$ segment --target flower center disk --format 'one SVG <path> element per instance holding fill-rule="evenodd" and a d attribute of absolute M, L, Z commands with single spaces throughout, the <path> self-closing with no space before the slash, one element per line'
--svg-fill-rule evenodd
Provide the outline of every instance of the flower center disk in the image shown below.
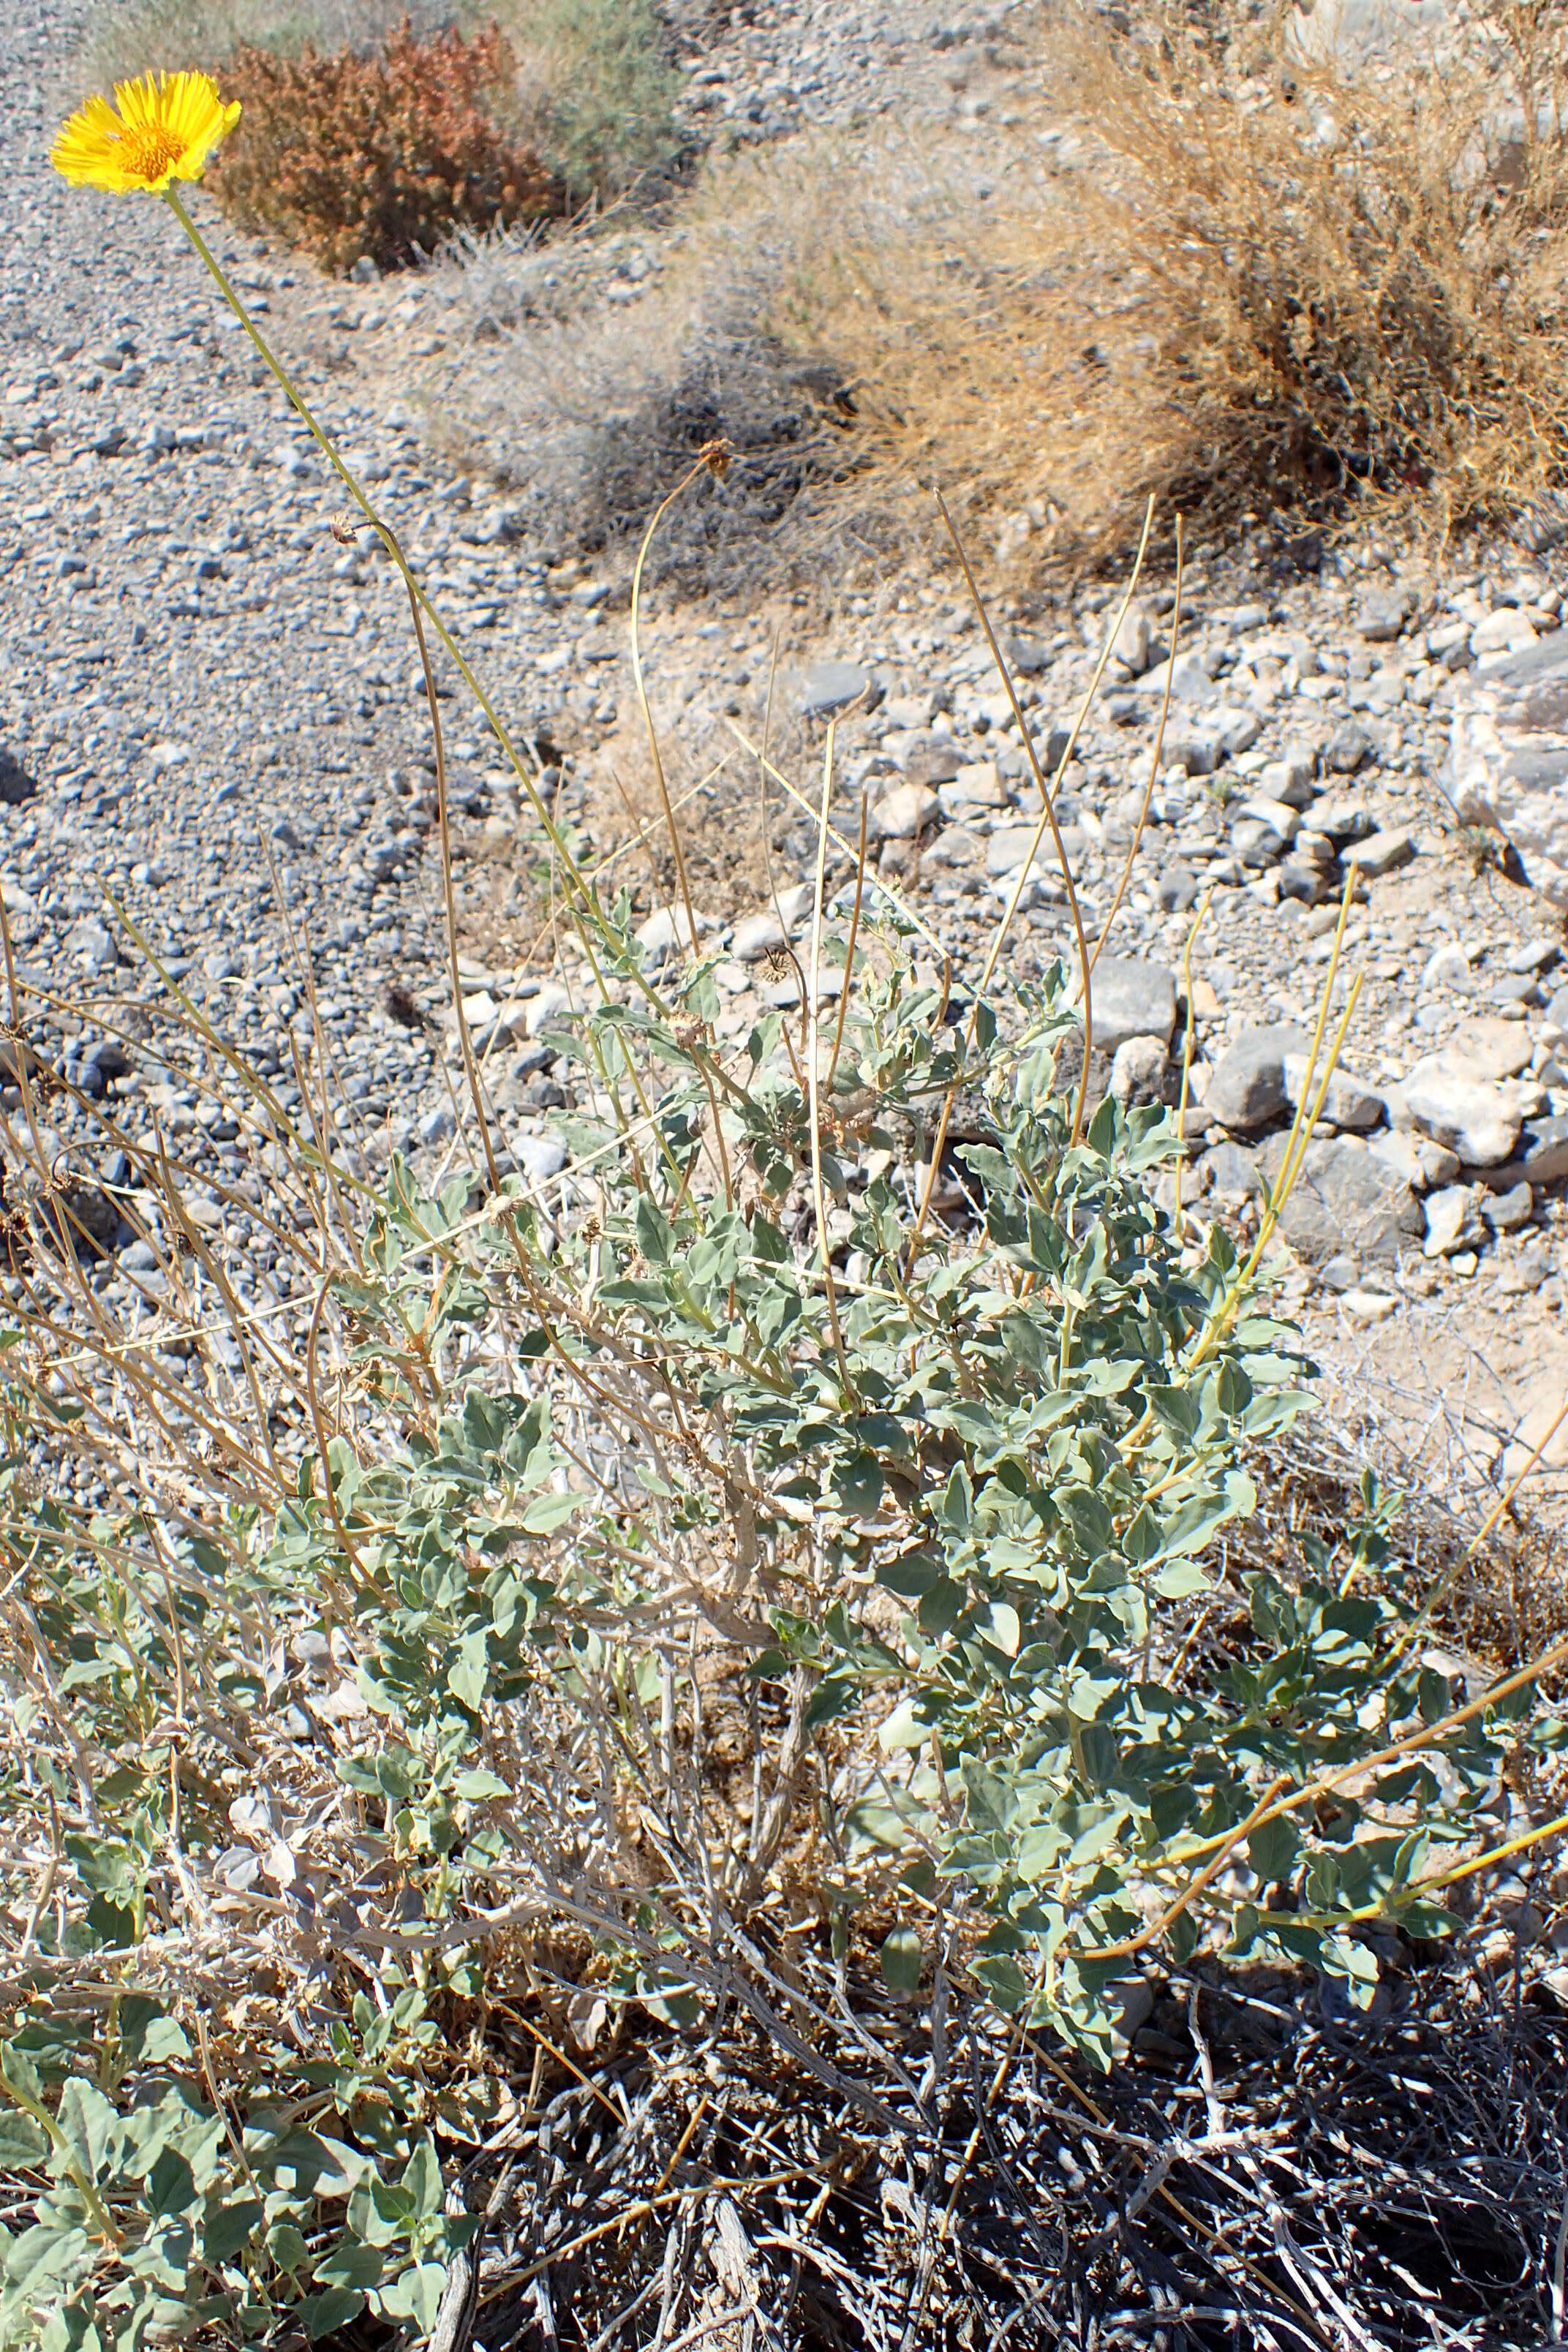
<path fill-rule="evenodd" d="M 125 167 L 136 175 L 153 179 L 159 178 L 182 152 L 183 141 L 168 128 L 150 126 L 126 131 L 120 143 Z"/>

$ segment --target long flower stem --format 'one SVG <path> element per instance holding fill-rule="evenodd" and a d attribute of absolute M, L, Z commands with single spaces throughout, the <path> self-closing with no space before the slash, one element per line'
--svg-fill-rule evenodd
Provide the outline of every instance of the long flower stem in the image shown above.
<path fill-rule="evenodd" d="M 595 906 L 593 894 L 500 715 L 440 615 L 409 568 L 395 533 L 374 509 L 362 486 L 254 323 L 226 273 L 171 184 L 163 193 L 174 215 L 260 357 L 303 422 L 361 513 L 386 547 L 413 601 L 422 612 L 480 707 L 543 828 L 560 856 L 569 880 L 585 906 Z"/>
<path fill-rule="evenodd" d="M 257 352 L 396 566 L 410 600 L 439 751 L 439 720 L 435 707 L 433 679 L 419 616 L 426 618 L 483 713 L 560 862 L 571 888 L 570 916 L 600 1001 L 608 1006 L 612 995 L 593 941 L 596 932 L 602 944 L 613 942 L 593 885 L 579 866 L 491 699 L 408 564 L 395 533 L 373 507 L 363 487 L 255 324 L 228 278 L 171 184 L 163 192 L 174 214 Z M 497 1171 L 465 1016 L 457 962 L 456 934 L 444 787 L 438 758 L 438 795 L 441 814 L 449 955 L 457 1017 L 465 1069 L 493 1181 Z M 726 1083 L 710 1055 L 700 1049 L 697 1055 L 712 1105 L 727 1198 L 731 1189 L 714 1088 Z M 680 486 L 682 489 L 703 470 L 720 471 L 721 446 L 715 444 Z M 660 1014 L 666 1007 L 637 965 L 629 977 Z M 665 798 L 678 859 L 681 851 L 666 793 Z"/>

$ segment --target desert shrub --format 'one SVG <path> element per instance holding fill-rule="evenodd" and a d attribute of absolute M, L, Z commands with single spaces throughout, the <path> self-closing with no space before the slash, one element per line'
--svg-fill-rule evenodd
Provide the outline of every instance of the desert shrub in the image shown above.
<path fill-rule="evenodd" d="M 805 520 L 836 518 L 832 488 L 887 451 L 885 440 L 858 429 L 857 396 L 868 353 L 822 331 L 843 307 L 841 244 L 890 242 L 911 226 L 920 200 L 919 179 L 885 156 L 878 171 L 863 171 L 858 147 L 805 138 L 763 156 L 710 157 L 667 223 L 584 228 L 541 251 L 520 235 L 466 240 L 449 253 L 444 291 L 470 323 L 464 365 L 443 371 L 427 401 L 431 436 L 514 489 L 534 509 L 542 533 L 595 547 L 635 534 L 675 474 L 705 441 L 722 436 L 736 455 L 725 499 L 677 511 L 661 543 L 661 562 L 697 582 L 738 583 L 801 552 L 819 577 L 822 545 Z M 609 298 L 630 243 L 646 268 L 635 302 Z M 871 496 L 885 504 L 885 477 Z"/>
<path fill-rule="evenodd" d="M 366 257 L 388 268 L 434 249 L 461 226 L 533 220 L 561 209 L 563 193 L 538 157 L 502 129 L 493 110 L 510 86 L 514 66 L 508 45 L 495 26 L 469 37 L 452 28 L 418 37 L 406 17 L 378 56 L 323 55 L 308 43 L 294 58 L 246 44 L 225 67 L 224 89 L 243 103 L 240 127 L 212 176 L 221 203 L 244 226 L 279 233 L 338 273 Z"/>
<path fill-rule="evenodd" d="M 1155 446 L 1135 474 L 1194 506 L 1243 494 L 1287 506 L 1363 482 L 1384 493 L 1410 489 L 1456 517 L 1509 507 L 1561 481 L 1568 463 L 1568 298 L 1558 236 L 1568 207 L 1568 124 L 1545 115 L 1500 177 L 1487 131 L 1527 82 L 1513 51 L 1478 66 L 1408 59 L 1395 74 L 1344 79 L 1303 67 L 1261 82 L 1228 48 L 1186 35 L 1117 42 L 1080 26 L 1065 49 L 1066 86 L 1076 112 L 1109 152 L 1114 179 L 1107 222 L 1127 243 L 1115 299 L 1099 307 L 1117 367 L 1148 397 Z"/>
<path fill-rule="evenodd" d="M 1374 1928 L 1441 1935 L 1445 1857 L 1485 1832 L 1499 1786 L 1563 1739 L 1519 1677 L 1473 1709 L 1417 1641 L 1426 1582 L 1389 1542 L 1393 1508 L 1370 1477 L 1342 1529 L 1239 1569 L 1222 1541 L 1256 1507 L 1249 1460 L 1303 1408 L 1310 1369 L 1217 1226 L 1185 1244 L 1148 1188 L 1181 1148 L 1170 1113 L 1103 1104 L 1081 1131 L 1069 1072 L 1080 1018 L 1063 972 L 954 1008 L 943 985 L 916 972 L 902 919 L 859 923 L 843 1029 L 772 1012 L 736 1053 L 718 1048 L 715 958 L 661 973 L 616 907 L 577 895 L 604 1000 L 543 1032 L 582 1075 L 570 1170 L 539 1196 L 517 1176 L 462 1170 L 433 1198 L 396 1159 L 377 1187 L 344 1156 L 323 1206 L 321 1150 L 251 1080 L 277 1174 L 317 1207 L 306 1259 L 328 1254 L 326 1339 L 270 1401 L 237 1375 L 186 1408 L 192 1443 L 165 1459 L 142 1433 L 182 1420 L 149 1328 L 80 1340 L 48 1297 L 63 1250 L 58 1190 L 33 1192 L 16 1345 L 5 1351 L 7 1866 L 13 1874 L 0 2161 L 28 2224 L 3 2245 L 0 2343 L 140 2341 L 149 2328 L 332 2331 L 363 2312 L 428 2331 L 447 2264 L 474 2225 L 446 2209 L 443 2154 L 491 2129 L 510 2063 L 486 2037 L 545 1972 L 592 2006 L 679 2032 L 736 2000 L 797 2053 L 843 2013 L 856 2031 L 830 2063 L 884 2131 L 905 2078 L 848 2004 L 897 2015 L 941 1969 L 1103 2063 L 1134 1962 L 1266 1955 L 1327 1972 L 1364 2002 L 1380 1978 Z M 190 1317 L 177 1175 L 161 1171 L 172 1315 Z M 93 1471 L 79 1506 L 46 1467 L 62 1443 Z M 846 898 L 824 917 L 842 968 L 856 911 Z"/>
<path fill-rule="evenodd" d="M 386 93 L 388 113 L 409 104 L 424 110 L 426 87 L 445 83 L 450 96 L 428 123 L 417 112 L 403 131 L 458 162 L 459 124 L 449 110 L 465 110 L 470 95 L 526 148 L 533 147 L 575 203 L 619 194 L 653 174 L 668 174 L 680 152 L 672 108 L 680 79 L 668 58 L 666 30 L 652 0 L 499 0 L 492 9 L 468 0 L 455 8 L 433 0 L 102 0 L 89 18 L 79 62 L 83 89 L 105 89 L 118 79 L 177 62 L 197 63 L 229 79 L 247 52 L 260 49 L 301 65 L 307 49 L 315 54 L 310 80 L 249 72 L 255 96 L 269 112 L 293 103 L 314 128 L 298 143 L 319 149 L 326 171 L 342 146 L 356 152 L 361 142 L 346 126 L 358 121 L 376 85 L 341 61 L 382 57 L 395 79 L 395 54 L 407 47 L 409 26 L 420 42 L 439 42 L 435 54 L 410 74 L 411 94 Z M 434 219 L 438 232 L 462 222 L 535 217 L 536 205 L 510 209 L 483 196 Z M 292 145 L 280 125 L 268 130 L 265 152 L 280 160 Z M 311 217 L 323 204 L 335 230 L 337 199 L 329 192 L 300 208 Z M 472 68 L 451 46 L 454 30 L 482 53 Z M 482 56 L 496 18 L 505 37 L 491 64 Z M 342 129 L 331 121 L 336 105 L 349 109 Z M 248 178 L 254 194 L 264 169 L 260 162 Z M 384 155 L 366 149 L 366 170 Z M 338 79 L 327 72 L 327 60 L 340 60 Z M 279 225 L 258 209 L 258 225 Z"/>
<path fill-rule="evenodd" d="M 498 467 L 510 445 L 537 451 L 563 515 L 601 529 L 627 485 L 671 463 L 675 419 L 708 365 L 715 397 L 744 425 L 788 409 L 803 369 L 847 388 L 854 406 L 826 434 L 803 431 L 795 531 L 803 546 L 848 516 L 872 545 L 910 484 L 960 484 L 976 520 L 1033 559 L 1101 548 L 1141 520 L 1149 491 L 1203 523 L 1247 510 L 1336 511 L 1368 493 L 1443 528 L 1473 516 L 1507 517 L 1568 477 L 1568 298 L 1561 229 L 1568 205 L 1568 129 L 1558 55 L 1531 37 L 1550 14 L 1540 6 L 1473 17 L 1458 54 L 1355 75 L 1292 53 L 1270 26 L 1234 10 L 1133 17 L 1055 7 L 1014 58 L 1006 107 L 984 142 L 883 122 L 707 163 L 689 207 L 648 240 L 649 291 L 628 311 L 602 302 L 589 257 L 542 295 L 529 255 L 494 250 L 474 259 L 475 299 L 503 325 L 506 366 L 469 365 L 443 404 Z"/>
<path fill-rule="evenodd" d="M 1544 8 L 1510 12 L 1511 38 L 1482 34 L 1457 56 L 1344 78 L 1332 64 L 1294 57 L 1238 12 L 1117 19 L 1071 8 L 1053 10 L 1042 45 L 1036 124 L 1049 131 L 1049 163 L 1022 140 L 1005 156 L 982 206 L 935 171 L 906 223 L 849 202 L 835 273 L 805 276 L 793 325 L 804 343 L 856 370 L 863 443 L 912 475 L 961 475 L 996 519 L 1026 515 L 1047 546 L 1082 548 L 1121 534 L 1153 489 L 1194 518 L 1336 505 L 1366 491 L 1447 522 L 1509 512 L 1560 486 L 1568 468 L 1568 303 L 1559 229 L 1568 205 L 1568 121 L 1529 28 Z"/>
<path fill-rule="evenodd" d="M 500 14 L 519 60 L 519 87 L 541 150 L 579 198 L 620 194 L 650 173 L 668 173 L 680 146 L 672 112 L 679 79 L 666 55 L 666 31 L 653 0 L 508 0 Z"/>

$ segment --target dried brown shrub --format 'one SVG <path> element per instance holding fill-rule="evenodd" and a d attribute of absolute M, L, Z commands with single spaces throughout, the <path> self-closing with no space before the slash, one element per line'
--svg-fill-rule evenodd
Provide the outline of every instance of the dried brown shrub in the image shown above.
<path fill-rule="evenodd" d="M 902 246 L 846 236 L 844 295 L 815 325 L 834 355 L 858 348 L 863 411 L 912 471 L 961 473 L 999 516 L 1026 510 L 1079 546 L 1140 519 L 1149 491 L 1198 517 L 1255 506 L 1298 511 L 1366 491 L 1415 502 L 1445 526 L 1479 513 L 1500 517 L 1568 484 L 1568 289 L 1562 230 L 1568 216 L 1568 120 L 1542 26 L 1556 0 L 1526 0 L 1478 19 L 1463 54 L 1358 68 L 1292 56 L 1289 41 L 1171 12 L 1121 34 L 1092 12 L 1070 6 L 1052 20 L 1044 47 L 1056 164 L 1001 186 L 972 238 L 935 253 L 922 227 Z"/>
<path fill-rule="evenodd" d="M 507 131 L 502 110 L 515 73 L 510 49 L 497 25 L 468 37 L 451 27 L 419 37 L 406 16 L 378 55 L 322 54 L 308 44 L 295 58 L 246 44 L 225 68 L 225 90 L 243 102 L 240 128 L 213 177 L 225 209 L 248 227 L 279 233 L 333 271 L 344 273 L 364 257 L 384 268 L 398 267 L 442 244 L 456 229 L 529 221 L 561 212 L 564 193 L 533 151 Z"/>
<path fill-rule="evenodd" d="M 1520 93 L 1514 58 L 1403 62 L 1397 71 L 1361 72 L 1351 81 L 1280 64 L 1263 75 L 1244 73 L 1228 49 L 1196 37 L 1115 46 L 1081 29 L 1066 49 L 1072 101 L 1109 153 L 1114 187 L 1107 221 L 1131 257 L 1108 322 L 1120 370 L 1133 366 L 1135 340 L 1157 435 L 1157 486 L 1194 505 L 1237 491 L 1289 505 L 1359 482 L 1433 499 L 1449 519 L 1506 509 L 1563 481 L 1568 469 L 1568 304 L 1559 234 L 1568 209 L 1568 152 L 1560 118 L 1542 119 L 1503 172 L 1489 132 Z"/>

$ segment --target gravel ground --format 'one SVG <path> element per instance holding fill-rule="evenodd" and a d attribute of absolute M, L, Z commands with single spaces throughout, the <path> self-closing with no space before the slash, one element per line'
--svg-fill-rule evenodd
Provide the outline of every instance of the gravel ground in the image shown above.
<path fill-rule="evenodd" d="M 1166 733 L 1137 860 L 1097 974 L 1097 1034 L 1119 1053 L 1105 1079 L 1137 1099 L 1179 1090 L 1183 956 L 1207 893 L 1192 962 L 1196 1033 L 1184 1202 L 1248 1234 L 1300 1095 L 1299 1064 L 1318 1016 L 1344 882 L 1357 877 L 1332 1012 L 1359 972 L 1362 990 L 1307 1171 L 1283 1223 L 1295 1262 L 1283 1296 L 1306 1322 L 1340 1413 L 1465 1511 L 1521 1465 L 1567 1391 L 1568 1011 L 1559 898 L 1512 875 L 1500 835 L 1454 808 L 1456 720 L 1523 672 L 1555 681 L 1568 660 L 1555 557 L 1471 545 L 1437 574 L 1411 552 L 1367 543 L 1326 551 L 1307 573 L 1257 531 L 1190 569 Z M 828 643 L 778 677 L 774 704 L 797 712 L 864 685 L 871 710 L 840 717 L 840 830 L 852 836 L 864 791 L 880 871 L 933 914 L 962 970 L 981 960 L 1034 839 L 1037 801 L 1019 735 L 971 612 L 940 579 L 882 603 L 846 599 Z M 1058 803 L 1091 937 L 1110 909 L 1142 804 L 1165 678 L 1170 586 L 1134 605 Z M 1042 748 L 1073 723 L 1114 614 L 1114 595 L 1101 586 L 1010 615 L 1022 701 Z M 753 628 L 672 667 L 656 698 L 707 765 L 739 726 L 759 740 L 771 660 L 765 633 Z M 1023 893 L 1004 969 L 1024 976 L 1056 954 L 1073 963 L 1071 927 L 1047 848 Z M 766 925 L 718 877 L 702 911 L 735 922 L 726 1024 L 741 1035 L 753 1016 Z M 791 880 L 810 869 L 810 828 L 797 814 L 774 834 Z M 1561 1505 L 1568 1460 L 1559 1431 L 1531 1490 Z M 821 714 L 796 721 L 803 774 L 820 758 Z"/>
<path fill-rule="evenodd" d="M 292 1047 L 310 1044 L 295 934 L 308 940 L 343 1126 L 375 1161 L 394 1144 L 438 1157 L 455 1129 L 427 721 L 400 590 L 384 558 L 332 538 L 332 483 L 163 206 L 66 189 L 47 166 L 72 9 L 27 0 L 0 23 L 0 69 L 14 100 L 0 127 L 6 276 L 0 287 L 1 883 L 42 1052 L 135 1138 L 177 1138 L 199 1218 L 227 1233 L 244 1286 L 300 1331 L 307 1309 L 258 1213 L 253 1114 L 219 1069 L 154 1057 L 123 1072 L 111 1037 L 155 1034 L 160 986 L 107 908 L 122 906 L 180 982 L 299 1113 Z M 1366 890 L 1348 942 L 1367 977 L 1344 1067 L 1357 1081 L 1324 1148 L 1293 1289 L 1345 1404 L 1461 1494 L 1498 1479 L 1520 1427 L 1538 1435 L 1568 1376 L 1562 1171 L 1568 1148 L 1568 995 L 1558 996 L 1559 909 L 1478 851 L 1447 797 L 1454 713 L 1480 667 L 1559 627 L 1557 557 L 1466 546 L 1436 572 L 1408 551 L 1362 541 L 1301 564 L 1258 530 L 1195 564 L 1152 825 L 1110 943 L 1131 1011 L 1119 1085 L 1168 1089 L 1175 987 L 1197 898 L 1215 885 L 1194 964 L 1199 1041 L 1189 1199 L 1245 1226 L 1289 1094 L 1289 1033 L 1312 1020 L 1342 877 L 1359 859 Z M 461 365 L 473 320 L 450 271 L 342 287 L 231 236 L 197 192 L 198 216 L 432 587 L 563 805 L 606 852 L 627 832 L 608 767 L 637 756 L 625 648 L 627 554 L 559 560 L 502 497 L 433 456 L 428 420 L 399 383 Z M 1026 839 L 1033 788 L 977 629 L 947 578 L 862 596 L 661 614 L 649 630 L 654 700 L 694 779 L 763 718 L 775 629 L 784 630 L 781 740 L 816 754 L 838 661 L 868 692 L 841 730 L 844 829 L 868 792 L 883 871 L 940 913 L 962 961 L 980 953 Z M 804 121 L 907 100 L 981 128 L 996 82 L 979 11 L 893 12 L 871 5 L 681 17 L 691 118 L 731 136 L 785 139 Z M 527 1027 L 547 961 L 515 791 L 456 699 L 448 704 L 468 977 L 506 1142 L 521 1166 L 546 1170 L 558 1088 Z M 1153 583 L 1070 771 L 1064 811 L 1085 897 L 1104 912 L 1142 798 L 1171 597 Z M 693 807 L 694 871 L 729 957 L 725 1030 L 743 1034 L 767 985 L 754 785 L 721 777 Z M 1044 730 L 1069 720 L 1108 618 L 1107 589 L 1023 599 L 1005 616 Z M 1447 1152 L 1410 1094 L 1434 1053 L 1442 1083 L 1509 1088 L 1510 1139 Z M 1048 878 L 1027 886 L 1011 962 L 1026 971 L 1067 944 L 1061 893 Z M 147 1277 L 152 1254 L 110 1215 L 90 1279 L 101 1290 Z M 49 1154 L 86 1150 L 86 1114 L 57 1096 L 42 1139 Z M 809 843 L 788 817 L 772 830 L 793 882 Z M 1226 1055 L 1261 1026 L 1265 1075 Z M 49 1003 L 91 999 L 98 1025 Z M 1220 1108 L 1252 1069 L 1242 1115 Z"/>
<path fill-rule="evenodd" d="M 0 309 L 0 645 L 4 645 L 5 897 L 25 979 L 37 990 L 99 999 L 109 1028 L 139 1025 L 127 1008 L 158 994 L 107 908 L 122 906 L 181 982 L 297 1109 L 289 1030 L 309 1038 L 300 967 L 279 913 L 308 945 L 347 1119 L 373 1141 L 439 1143 L 453 1122 L 435 1030 L 408 1022 L 437 992 L 442 956 L 427 717 L 403 593 L 388 563 L 331 537 L 335 499 L 323 465 L 159 203 L 67 189 L 46 163 L 59 103 L 53 84 L 74 28 L 68 8 L 7 10 L 0 32 L 0 70 L 15 98 L 0 134 L 7 270 Z M 466 488 L 427 463 L 396 406 L 366 396 L 333 335 L 338 295 L 232 240 L 198 191 L 195 209 L 259 315 L 336 433 L 492 677 L 525 677 L 557 632 L 503 517 L 471 509 Z M 153 1068 L 111 1081 L 121 1124 L 145 1134 L 154 1113 L 197 1168 L 234 1174 L 237 1104 Z M 491 827 L 515 831 L 516 803 L 458 717 L 448 740 L 461 852 Z M 102 1038 L 56 1025 L 46 1003 L 39 1043 L 74 1076 L 99 1059 Z M 527 695 L 503 698 L 510 718 L 537 742 L 541 717 Z M 395 982 L 403 1020 L 384 1010 Z"/>

